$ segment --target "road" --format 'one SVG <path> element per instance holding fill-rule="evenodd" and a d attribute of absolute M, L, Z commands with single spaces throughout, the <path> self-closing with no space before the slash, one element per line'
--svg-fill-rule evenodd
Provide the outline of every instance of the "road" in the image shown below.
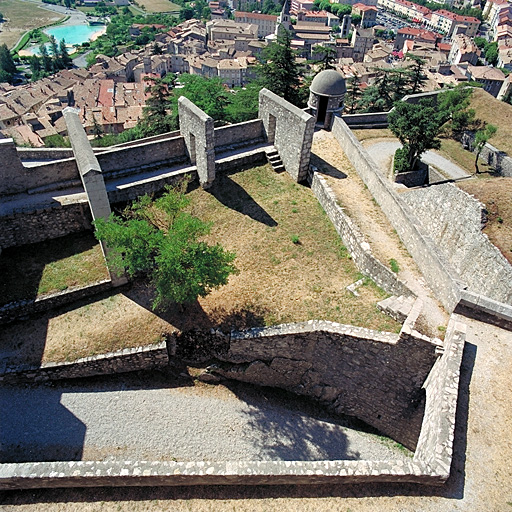
<path fill-rule="evenodd" d="M 384 173 L 388 172 L 392 157 L 396 150 L 402 146 L 398 141 L 381 141 L 365 148 L 372 158 Z M 459 179 L 466 178 L 470 176 L 467 172 L 449 160 L 438 154 L 432 151 L 426 151 L 421 158 L 423 162 L 433 166 L 440 170 L 449 179 Z"/>

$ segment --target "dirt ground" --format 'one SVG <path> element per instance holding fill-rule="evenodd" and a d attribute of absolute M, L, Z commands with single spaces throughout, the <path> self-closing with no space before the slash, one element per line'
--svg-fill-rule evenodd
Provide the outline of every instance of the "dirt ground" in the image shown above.
<path fill-rule="evenodd" d="M 10 48 L 14 46 L 18 40 L 26 31 L 53 23 L 63 18 L 63 16 L 45 9 L 43 9 L 32 3 L 19 0 L 0 0 L 0 11 L 8 21 L 0 24 L 0 44 L 5 44 Z"/>

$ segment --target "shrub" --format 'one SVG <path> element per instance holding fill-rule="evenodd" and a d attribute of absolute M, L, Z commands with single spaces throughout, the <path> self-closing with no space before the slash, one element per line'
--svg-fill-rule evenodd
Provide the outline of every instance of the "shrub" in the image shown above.
<path fill-rule="evenodd" d="M 401 147 L 403 148 L 398 148 L 395 152 L 393 169 L 395 173 L 405 172 L 409 171 L 408 155 L 408 151 L 406 147 Z"/>

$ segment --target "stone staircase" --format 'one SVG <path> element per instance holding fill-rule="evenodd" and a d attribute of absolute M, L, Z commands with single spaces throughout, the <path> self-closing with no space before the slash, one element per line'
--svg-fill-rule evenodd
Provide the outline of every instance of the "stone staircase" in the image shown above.
<path fill-rule="evenodd" d="M 280 156 L 277 150 L 274 146 L 266 151 L 267 160 L 271 165 L 274 171 L 279 173 L 285 170 L 285 168 Z"/>
<path fill-rule="evenodd" d="M 405 295 L 397 296 L 394 295 L 377 303 L 377 306 L 379 310 L 387 314 L 400 323 L 404 323 L 410 312 L 415 302 L 416 298 L 413 296 L 403 296 Z"/>

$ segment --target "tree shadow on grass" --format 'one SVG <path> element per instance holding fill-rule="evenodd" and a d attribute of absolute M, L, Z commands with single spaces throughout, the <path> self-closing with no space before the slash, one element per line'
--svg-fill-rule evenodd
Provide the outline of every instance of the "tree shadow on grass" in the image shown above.
<path fill-rule="evenodd" d="M 347 175 L 341 171 L 324 160 L 324 159 L 313 153 L 311 153 L 311 164 L 317 168 L 319 173 L 338 179 L 343 179 L 347 178 Z"/>
<path fill-rule="evenodd" d="M 252 197 L 246 190 L 234 181 L 227 175 L 218 175 L 216 179 L 211 187 L 207 191 L 215 197 L 220 202 L 227 207 L 236 211 L 268 226 L 273 227 L 279 225 Z"/>
<path fill-rule="evenodd" d="M 4 249 L 0 256 L 0 274 L 2 278 L 0 282 L 0 304 L 25 299 L 35 299 L 38 294 L 42 276 L 46 266 L 54 262 L 88 251 L 98 244 L 92 232 L 82 232 L 43 242 Z M 65 284 L 55 281 L 56 286 L 62 286 L 65 290 Z"/>

